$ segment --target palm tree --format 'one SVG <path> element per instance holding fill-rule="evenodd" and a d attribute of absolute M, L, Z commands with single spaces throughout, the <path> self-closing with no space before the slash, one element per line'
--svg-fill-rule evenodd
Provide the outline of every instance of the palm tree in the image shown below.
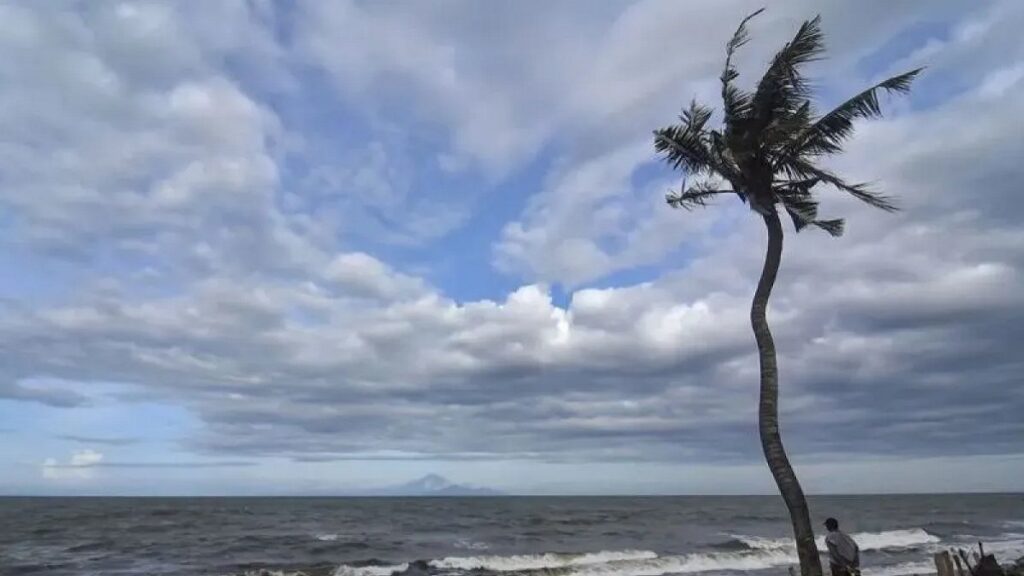
<path fill-rule="evenodd" d="M 725 63 L 720 79 L 724 113 L 720 129 L 711 128 L 712 109 L 694 101 L 680 115 L 681 122 L 655 131 L 655 148 L 673 168 L 685 172 L 681 190 L 668 194 L 667 201 L 673 207 L 690 209 L 704 206 L 719 195 L 735 195 L 763 220 L 768 237 L 765 261 L 749 312 L 759 354 L 760 374 L 759 430 L 764 456 L 790 514 L 799 557 L 802 576 L 821 576 L 822 569 L 805 496 L 785 452 L 780 433 L 778 413 L 778 376 L 776 350 L 766 318 L 766 307 L 780 264 L 783 245 L 783 230 L 779 214 L 781 208 L 789 215 L 797 232 L 811 225 L 837 237 L 843 233 L 843 219 L 819 219 L 816 193 L 820 185 L 836 189 L 887 212 L 897 210 L 891 200 L 860 183 L 851 183 L 819 164 L 818 160 L 841 151 L 844 143 L 852 134 L 855 119 L 881 116 L 879 92 L 906 93 L 920 68 L 888 79 L 850 98 L 831 111 L 819 116 L 812 106 L 810 87 L 802 73 L 803 66 L 822 57 L 824 47 L 819 17 L 803 23 L 792 40 L 775 55 L 752 93 L 734 85 L 738 74 L 732 62 L 735 51 L 747 42 L 746 24 L 764 9 L 745 17 L 727 45 Z"/>

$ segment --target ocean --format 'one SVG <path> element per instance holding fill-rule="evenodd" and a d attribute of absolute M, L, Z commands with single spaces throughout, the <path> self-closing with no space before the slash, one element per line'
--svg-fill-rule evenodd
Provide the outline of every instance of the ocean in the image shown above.
<path fill-rule="evenodd" d="M 0 498 L 0 575 L 185 575 L 304 574 L 320 576 L 655 576 L 678 574 L 783 574 L 795 560 L 786 513 L 778 497 L 491 497 L 470 498 Z M 1024 556 L 1024 494 L 815 497 L 811 502 L 816 524 L 833 515 L 860 544 L 865 576 L 890 576 L 933 573 L 930 557 L 937 550 L 984 541 L 1003 563 Z"/>

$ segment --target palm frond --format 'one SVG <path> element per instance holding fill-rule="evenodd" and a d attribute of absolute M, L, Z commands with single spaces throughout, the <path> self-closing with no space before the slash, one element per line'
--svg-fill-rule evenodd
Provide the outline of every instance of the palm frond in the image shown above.
<path fill-rule="evenodd" d="M 733 194 L 763 216 L 786 210 L 798 231 L 814 226 L 836 237 L 844 233 L 843 219 L 820 219 L 818 213 L 817 185 L 823 184 L 838 189 L 867 204 L 889 212 L 899 209 L 890 198 L 873 190 L 866 183 L 852 183 L 816 163 L 820 156 L 840 152 L 846 139 L 852 135 L 855 119 L 881 116 L 880 93 L 907 93 L 920 68 L 888 79 L 856 95 L 820 117 L 812 103 L 812 87 L 803 75 L 803 68 L 823 55 L 825 45 L 819 17 L 804 21 L 792 39 L 779 50 L 752 91 L 741 90 L 735 83 L 739 75 L 733 57 L 749 40 L 747 24 L 765 10 L 761 9 L 745 16 L 726 45 L 726 59 L 719 79 L 724 108 L 722 126 L 710 127 L 713 110 L 694 101 L 679 115 L 680 122 L 654 131 L 655 149 L 668 164 L 685 174 L 680 190 L 667 193 L 666 200 L 674 208 L 692 209 L 705 206 L 721 194 Z M 686 177 L 698 177 L 699 183 L 687 186 Z"/>
<path fill-rule="evenodd" d="M 811 223 L 813 225 L 824 231 L 834 237 L 838 237 L 842 236 L 845 230 L 845 220 L 841 218 L 836 219 L 818 220 Z"/>
<path fill-rule="evenodd" d="M 860 118 L 873 118 L 882 116 L 878 95 L 882 91 L 893 93 L 908 93 L 914 79 L 923 69 L 919 68 L 883 81 L 852 97 L 821 117 L 794 139 L 792 144 L 788 147 L 787 154 L 811 154 L 815 155 L 835 153 L 841 151 L 842 143 L 853 134 L 853 121 Z"/>
<path fill-rule="evenodd" d="M 688 174 L 710 173 L 716 171 L 716 163 L 709 145 L 710 138 L 705 128 L 712 115 L 712 109 L 693 101 L 688 109 L 684 110 L 680 116 L 681 123 L 664 128 L 655 131 L 655 150 L 664 156 L 665 160 L 676 169 L 684 168 Z"/>
<path fill-rule="evenodd" d="M 820 15 L 803 23 L 791 41 L 776 54 L 758 85 L 754 95 L 752 105 L 756 116 L 764 126 L 781 110 L 796 110 L 809 95 L 809 88 L 802 75 L 801 66 L 820 58 L 824 50 L 824 36 L 820 26 Z"/>
<path fill-rule="evenodd" d="M 889 196 L 870 190 L 868 183 L 848 183 L 837 175 L 825 169 L 819 168 L 807 160 L 796 158 L 781 167 L 791 175 L 801 178 L 815 178 L 840 190 L 848 193 L 858 199 L 872 206 L 888 212 L 894 212 L 900 210 Z"/>
<path fill-rule="evenodd" d="M 749 36 L 746 26 L 750 20 L 762 13 L 766 9 L 762 8 L 745 17 L 740 23 L 726 47 L 726 58 L 724 68 L 720 78 L 722 85 L 722 97 L 724 106 L 725 121 L 727 125 L 735 117 L 746 114 L 752 96 L 736 87 L 732 82 L 740 75 L 732 63 L 733 54 L 749 41 Z"/>
<path fill-rule="evenodd" d="M 679 191 L 670 191 L 666 196 L 667 203 L 674 208 L 681 208 L 689 210 L 700 207 L 705 207 L 710 199 L 720 195 L 734 193 L 732 190 L 722 189 L 719 183 L 711 182 L 701 182 L 692 186 L 687 189 L 685 179 Z"/>
<path fill-rule="evenodd" d="M 786 150 L 795 138 L 794 134 L 800 134 L 806 131 L 810 125 L 813 113 L 810 100 L 804 100 L 794 111 L 779 110 L 777 115 L 762 129 L 761 138 L 765 148 L 776 155 L 778 150 Z"/>
<path fill-rule="evenodd" d="M 818 182 L 817 178 L 795 182 L 787 183 L 776 191 L 777 197 L 790 216 L 795 228 L 798 233 L 807 226 L 815 226 L 834 236 L 841 236 L 844 230 L 844 221 L 840 219 L 818 220 L 818 202 L 811 193 L 811 188 Z"/>
<path fill-rule="evenodd" d="M 725 137 L 722 133 L 716 130 L 709 131 L 710 137 L 710 149 L 717 165 L 716 171 L 733 185 L 733 189 L 739 192 L 743 190 L 742 184 L 743 180 L 741 171 L 738 166 L 732 150 L 727 144 Z"/>
<path fill-rule="evenodd" d="M 792 196 L 799 197 L 811 195 L 812 188 L 821 182 L 821 178 L 811 177 L 809 178 L 794 179 L 779 181 L 773 184 L 773 190 L 778 197 L 787 197 Z"/>
<path fill-rule="evenodd" d="M 797 182 L 788 182 L 774 189 L 775 198 L 780 202 L 789 214 L 793 222 L 795 228 L 798 232 L 806 226 L 817 219 L 817 211 L 818 203 L 810 193 L 810 188 L 814 185 L 808 181 L 799 181 Z M 805 186 L 804 182 L 809 182 Z"/>

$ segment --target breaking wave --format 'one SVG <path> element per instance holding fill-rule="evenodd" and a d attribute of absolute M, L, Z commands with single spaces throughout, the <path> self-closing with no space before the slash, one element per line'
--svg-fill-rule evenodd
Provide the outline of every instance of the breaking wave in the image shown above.
<path fill-rule="evenodd" d="M 694 553 L 676 556 L 668 556 L 636 561 L 614 562 L 596 565 L 584 565 L 569 571 L 567 576 L 658 576 L 669 574 L 696 573 L 714 571 L 752 571 L 792 564 L 796 558 L 787 551 L 778 551 Z"/>
<path fill-rule="evenodd" d="M 985 553 L 994 554 L 1001 560 L 1005 559 L 1011 561 L 1024 555 L 1024 534 L 1014 533 L 1009 534 L 1003 534 L 998 540 L 988 541 L 984 542 Z"/>
<path fill-rule="evenodd" d="M 911 549 L 939 543 L 941 539 L 920 528 L 886 531 L 875 533 L 869 532 L 852 534 L 852 538 L 859 544 L 861 551 L 876 550 Z M 758 550 L 784 550 L 795 551 L 794 541 L 790 538 L 767 538 L 737 535 L 735 539 L 751 549 Z M 824 541 L 824 537 L 819 537 L 816 542 L 820 551 L 827 551 Z"/>
<path fill-rule="evenodd" d="M 526 555 L 450 557 L 431 561 L 429 565 L 437 569 L 476 570 L 485 570 L 503 572 L 542 570 L 628 561 L 657 559 L 659 555 L 650 551 L 626 550 L 624 551 L 602 551 L 594 553 L 574 554 L 563 554 L 551 553 Z"/>
<path fill-rule="evenodd" d="M 552 553 L 528 555 L 448 557 L 427 562 L 427 567 L 440 571 L 481 571 L 502 573 L 525 572 L 538 572 L 548 576 L 658 576 L 673 574 L 734 570 L 757 570 L 794 563 L 795 556 L 784 550 L 769 550 L 734 552 L 715 552 L 660 556 L 656 552 L 640 550 L 624 550 L 577 554 L 560 554 Z M 334 576 L 390 576 L 412 571 L 408 564 L 395 566 L 352 567 L 340 566 Z"/>
<path fill-rule="evenodd" d="M 341 565 L 334 571 L 333 576 L 390 576 L 393 574 L 399 574 L 408 571 L 410 567 L 408 563 L 394 565 L 381 565 L 357 566 Z"/>
<path fill-rule="evenodd" d="M 876 567 L 867 567 L 862 570 L 863 576 L 902 576 L 931 574 L 935 574 L 935 567 L 932 561 L 919 561 L 915 562 L 907 562 L 891 565 Z"/>
<path fill-rule="evenodd" d="M 791 540 L 737 536 L 733 540 L 712 551 L 663 556 L 649 550 L 626 550 L 573 554 L 550 553 L 500 556 L 496 555 L 456 556 L 397 565 L 339 566 L 333 576 L 420 576 L 466 574 L 520 574 L 540 576 L 657 576 L 711 572 L 740 571 L 756 571 L 797 564 L 796 550 Z M 939 538 L 921 529 L 853 534 L 863 550 L 938 550 L 941 545 Z M 934 574 L 931 561 L 914 561 L 880 566 L 865 566 L 864 576 L 906 576 L 916 574 Z M 986 550 L 1008 557 L 1015 551 L 1024 552 L 1024 540 L 1005 540 L 986 544 Z"/>

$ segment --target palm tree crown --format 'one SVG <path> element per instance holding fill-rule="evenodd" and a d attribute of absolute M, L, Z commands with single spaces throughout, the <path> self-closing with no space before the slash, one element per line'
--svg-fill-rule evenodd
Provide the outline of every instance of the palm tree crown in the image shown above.
<path fill-rule="evenodd" d="M 849 183 L 838 175 L 818 165 L 819 157 L 840 152 L 845 141 L 852 133 L 854 119 L 881 116 L 878 96 L 880 91 L 905 93 L 921 68 L 892 77 L 857 94 L 823 115 L 817 115 L 811 102 L 811 88 L 800 70 L 804 65 L 820 58 L 824 51 L 823 36 L 818 17 L 803 23 L 792 40 L 775 55 L 752 93 L 738 88 L 734 82 L 739 75 L 732 62 L 734 52 L 748 41 L 746 24 L 763 9 L 745 17 L 727 45 L 725 66 L 720 78 L 723 104 L 723 122 L 720 130 L 707 127 L 713 113 L 712 109 L 694 101 L 681 114 L 679 123 L 655 131 L 655 148 L 671 165 L 697 181 L 668 195 L 667 200 L 673 207 L 691 208 L 705 206 L 708 200 L 723 194 L 735 194 L 757 212 L 767 215 L 780 204 L 791 217 L 797 232 L 810 224 L 836 236 L 843 234 L 843 219 L 818 219 L 818 202 L 813 191 L 818 184 L 829 185 L 880 209 L 893 212 L 896 208 L 889 198 L 873 191 L 864 183 Z"/>

